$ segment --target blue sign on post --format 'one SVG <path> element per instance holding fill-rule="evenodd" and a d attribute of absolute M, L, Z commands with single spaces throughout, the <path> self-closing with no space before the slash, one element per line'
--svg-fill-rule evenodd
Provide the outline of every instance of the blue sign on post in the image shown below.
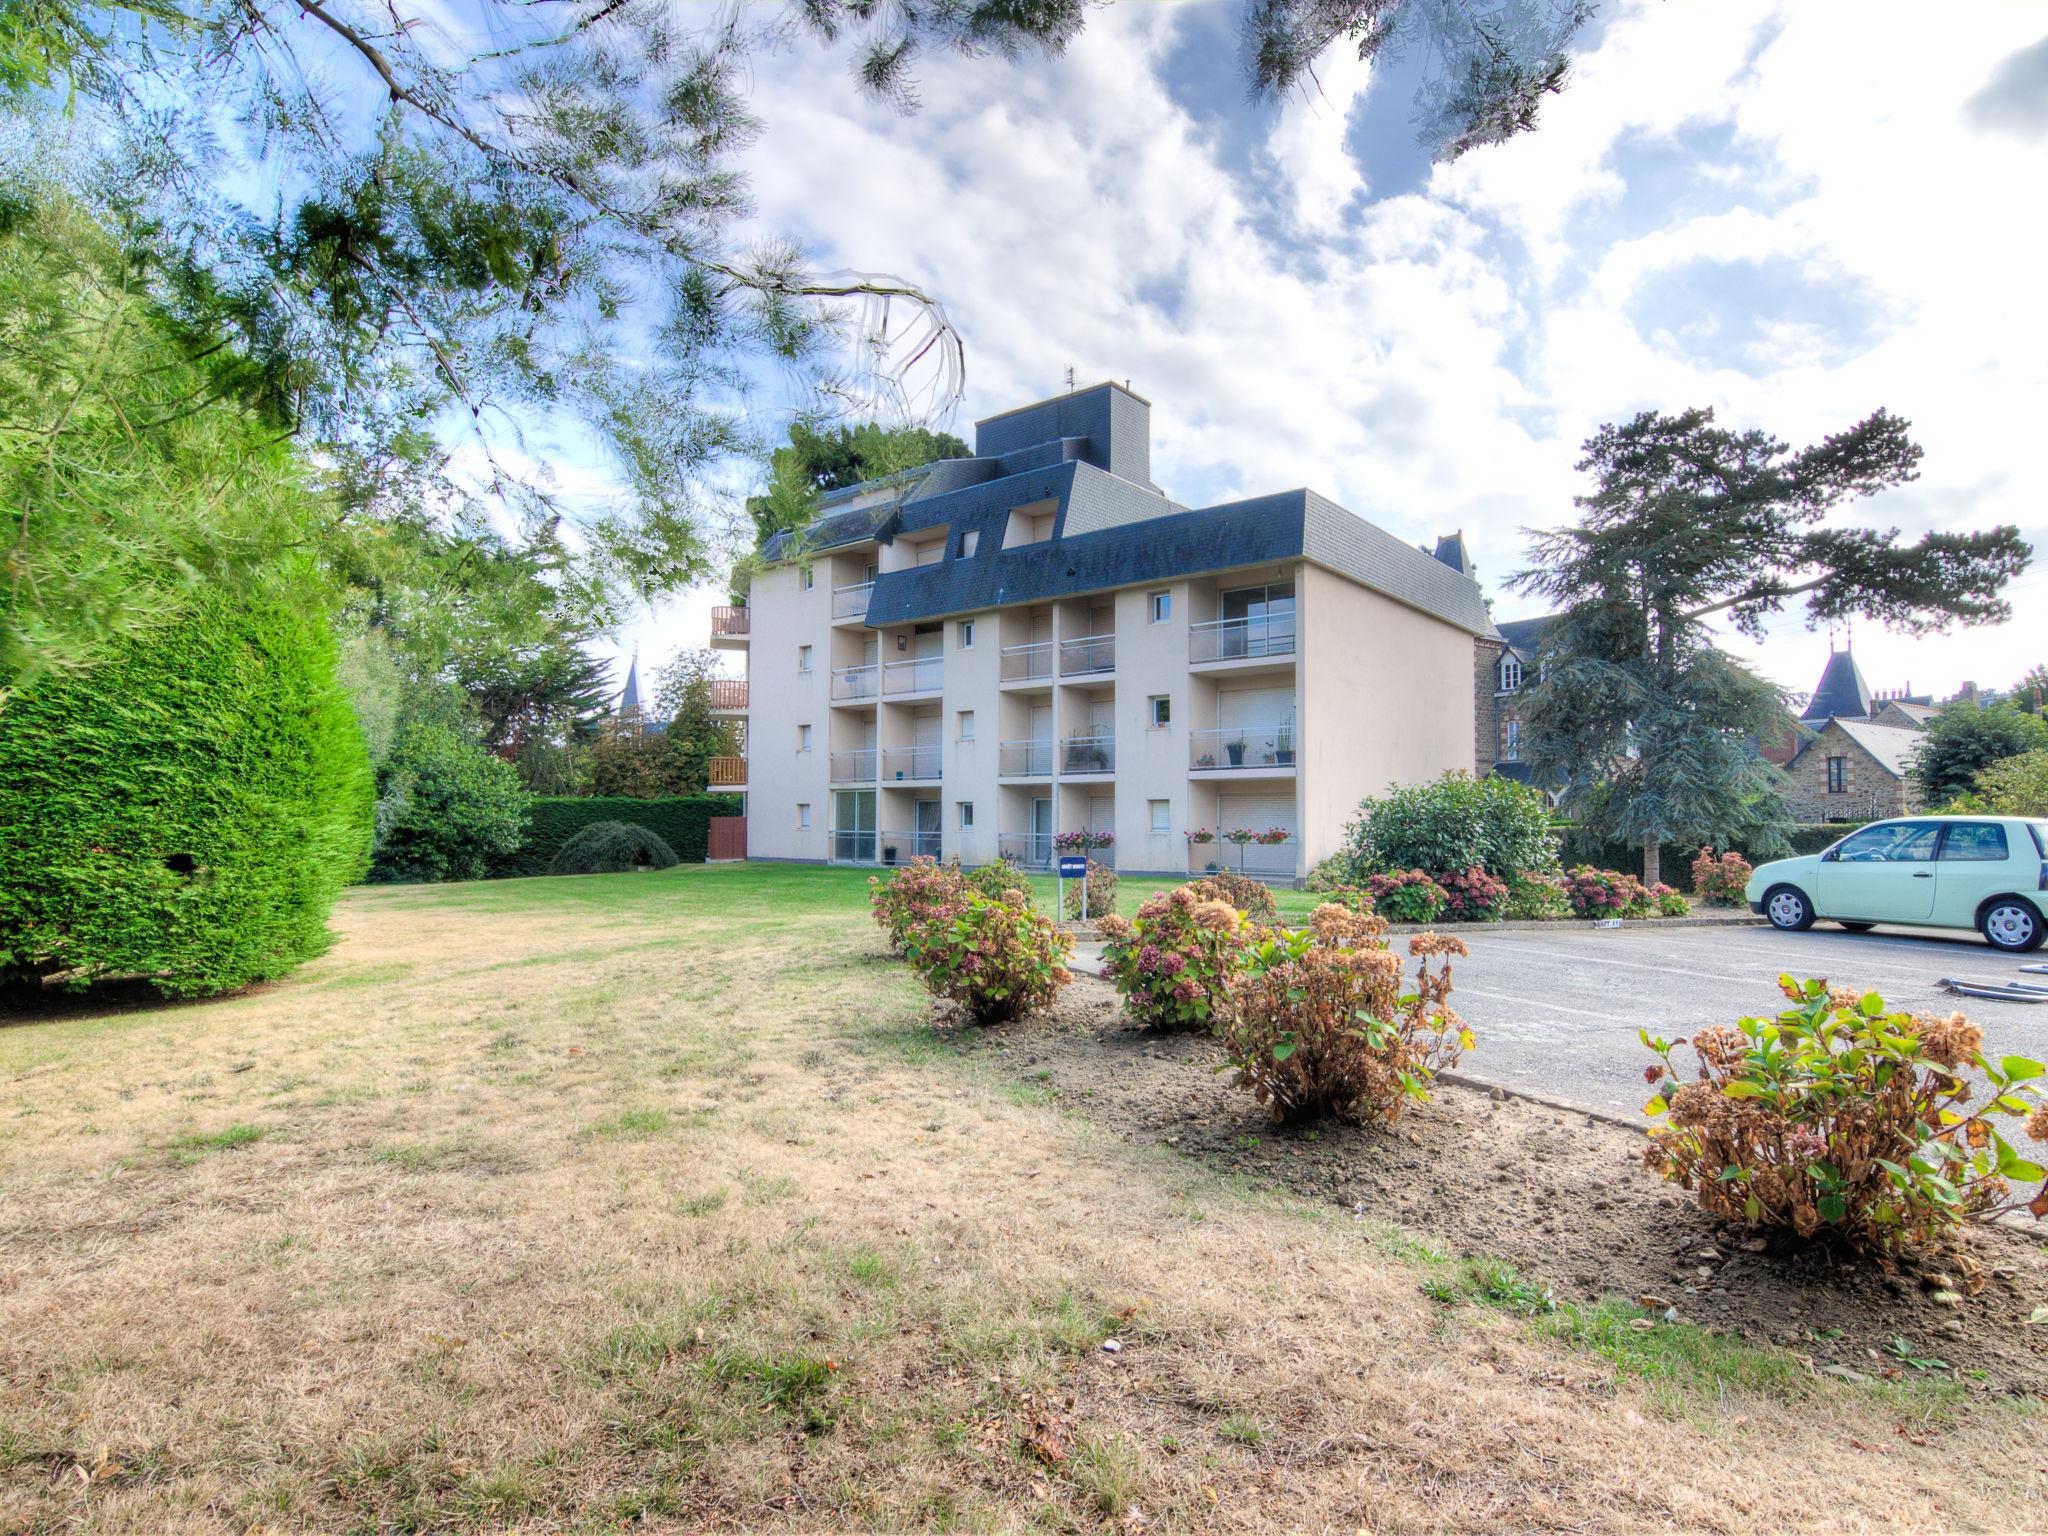
<path fill-rule="evenodd" d="M 1086 855 L 1062 855 L 1059 860 L 1058 872 L 1061 878 L 1086 878 L 1088 860 Z"/>

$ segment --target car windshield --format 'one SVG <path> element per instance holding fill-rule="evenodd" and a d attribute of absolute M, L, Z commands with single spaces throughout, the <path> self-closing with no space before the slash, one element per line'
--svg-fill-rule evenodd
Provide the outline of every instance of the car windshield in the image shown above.
<path fill-rule="evenodd" d="M 1884 863 L 1932 861 L 1940 833 L 1940 824 L 1904 822 L 1884 824 L 1863 829 L 1843 841 L 1835 850 L 1838 861 L 1848 863 L 1880 862 Z"/>

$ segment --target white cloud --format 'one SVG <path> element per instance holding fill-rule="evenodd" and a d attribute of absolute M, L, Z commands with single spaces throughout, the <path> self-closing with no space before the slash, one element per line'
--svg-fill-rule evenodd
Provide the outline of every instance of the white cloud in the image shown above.
<path fill-rule="evenodd" d="M 2030 449 L 2048 407 L 2048 320 L 2038 302 L 2038 259 L 2048 240 L 2048 142 L 1975 129 L 1966 108 L 2001 59 L 2039 37 L 2037 6 L 1977 4 L 1931 28 L 1905 5 L 1636 5 L 1620 10 L 1535 134 L 1435 169 L 1416 193 L 1375 199 L 1344 143 L 1373 75 L 1339 50 L 1322 71 L 1322 90 L 1255 117 L 1253 154 L 1228 158 L 1219 122 L 1246 129 L 1237 100 L 1183 106 L 1169 77 L 1188 13 L 1170 7 L 1108 7 L 1063 60 L 927 62 L 914 117 L 859 99 L 840 60 L 803 48 L 759 62 L 753 99 L 769 130 L 750 161 L 763 228 L 803 237 L 822 264 L 902 272 L 938 291 L 969 343 L 967 419 L 1058 391 L 1069 365 L 1081 380 L 1125 378 L 1154 401 L 1154 476 L 1173 494 L 1199 503 L 1309 483 L 1411 540 L 1463 526 L 1490 580 L 1522 562 L 1521 527 L 1569 520 L 1578 444 L 1597 424 L 1647 406 L 1713 405 L 1726 420 L 1806 442 L 1883 405 L 1910 418 L 1927 452 L 1921 484 L 1854 514 L 1919 529 L 2017 522 L 2048 543 L 2048 470 Z M 1927 643 L 1858 632 L 1856 648 L 1875 684 L 2004 682 L 2048 654 L 2048 569 L 2023 579 L 2013 624 Z M 1780 307 L 1648 320 L 1683 272 L 1714 274 L 1716 263 L 1799 278 Z M 1786 686 L 1809 687 L 1827 648 L 1790 621 L 1757 659 Z M 639 631 L 648 655 L 703 641 L 705 597 Z M 1676 197 L 1630 159 L 1657 148 L 1676 158 L 1690 194 Z M 1727 319 L 1751 333 L 1733 354 L 1699 352 Z M 1711 162 L 1693 163 L 1708 132 L 1724 135 Z"/>

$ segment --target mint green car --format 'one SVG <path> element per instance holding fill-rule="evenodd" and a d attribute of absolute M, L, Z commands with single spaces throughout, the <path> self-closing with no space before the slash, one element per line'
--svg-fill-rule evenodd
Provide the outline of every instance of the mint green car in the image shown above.
<path fill-rule="evenodd" d="M 1818 919 L 1829 919 L 1856 933 L 1882 923 L 1977 929 L 1994 948 L 2014 953 L 2035 950 L 2048 936 L 2048 821 L 2017 817 L 1921 816 L 1874 823 L 1848 835 L 1819 854 L 1769 862 L 1756 868 L 1744 891 L 1750 907 L 1783 931 L 1806 930 Z"/>

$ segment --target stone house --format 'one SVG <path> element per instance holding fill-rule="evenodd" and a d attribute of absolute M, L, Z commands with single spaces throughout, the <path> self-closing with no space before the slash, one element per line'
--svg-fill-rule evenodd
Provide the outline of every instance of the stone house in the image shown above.
<path fill-rule="evenodd" d="M 1859 822 L 1912 813 L 1920 807 L 1910 768 L 1922 727 L 1897 725 L 1871 720 L 1827 719 L 1785 770 L 1790 781 L 1785 795 L 1794 819 L 1805 823 Z"/>

